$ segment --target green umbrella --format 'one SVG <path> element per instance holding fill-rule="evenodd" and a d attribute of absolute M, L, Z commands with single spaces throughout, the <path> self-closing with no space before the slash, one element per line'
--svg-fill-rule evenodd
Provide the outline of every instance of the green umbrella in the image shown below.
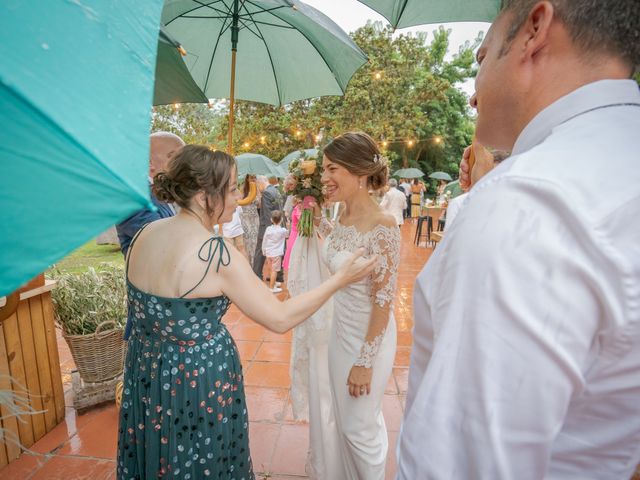
<path fill-rule="evenodd" d="M 274 176 L 280 178 L 284 178 L 286 175 L 286 171 L 282 169 L 279 165 L 269 158 L 263 155 L 254 153 L 246 153 L 235 156 L 238 168 L 238 178 L 241 179 L 247 174 L 262 175 L 269 177 Z"/>
<path fill-rule="evenodd" d="M 428 177 L 428 178 L 438 180 L 443 180 L 449 182 L 453 180 L 451 176 L 448 173 L 444 172 L 439 171 L 431 173 Z"/>
<path fill-rule="evenodd" d="M 461 188 L 459 184 L 459 180 L 455 180 L 455 181 L 448 183 L 445 187 L 444 192 L 451 192 L 451 198 L 454 198 L 464 193 Z"/>
<path fill-rule="evenodd" d="M 126 0 L 80 2 L 34 0 L 0 2 L 0 141 L 0 200 L 2 231 L 0 238 L 0 297 L 10 292 L 104 230 L 143 207 L 153 208 L 148 192 L 149 120 L 162 0 L 133 2 Z"/>
<path fill-rule="evenodd" d="M 424 176 L 425 174 L 420 170 L 416 168 L 408 168 L 404 169 L 399 169 L 392 175 L 401 178 L 420 178 Z"/>
<path fill-rule="evenodd" d="M 190 67 L 190 73 L 208 98 L 230 98 L 229 131 L 228 146 L 232 146 L 234 102 L 239 99 L 270 104 L 278 106 L 302 99 L 330 95 L 342 95 L 353 75 L 368 59 L 344 31 L 321 12 L 297 0 L 223 0 L 203 2 L 199 0 L 166 0 L 161 20 L 170 32 L 179 39 L 195 60 Z"/>
<path fill-rule="evenodd" d="M 479 21 L 492 22 L 500 10 L 502 2 L 501 0 L 358 0 L 368 6 L 386 18 L 395 29 L 431 23 L 470 21 Z"/>
<path fill-rule="evenodd" d="M 305 149 L 303 150 L 298 150 L 290 153 L 283 158 L 278 164 L 285 172 L 288 171 L 289 165 L 292 161 L 299 159 L 303 154 L 308 158 L 315 158 L 318 154 L 318 149 Z"/>
<path fill-rule="evenodd" d="M 182 57 L 186 52 L 181 46 L 179 42 L 175 39 L 161 25 L 158 41 L 158 50 L 155 75 L 154 96 L 153 105 L 162 105 L 180 103 L 208 103 L 208 99 L 192 78 Z"/>

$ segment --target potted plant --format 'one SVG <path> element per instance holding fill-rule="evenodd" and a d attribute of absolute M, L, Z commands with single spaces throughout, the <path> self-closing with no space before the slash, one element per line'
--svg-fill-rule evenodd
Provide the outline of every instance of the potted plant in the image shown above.
<path fill-rule="evenodd" d="M 58 284 L 52 292 L 55 317 L 63 332 L 63 336 L 68 344 L 79 373 L 83 381 L 91 383 L 103 382 L 118 377 L 123 371 L 125 347 L 123 336 L 127 315 L 127 299 L 124 268 L 119 266 L 104 263 L 97 272 L 92 266 L 86 272 L 79 274 L 66 274 L 54 273 Z"/>

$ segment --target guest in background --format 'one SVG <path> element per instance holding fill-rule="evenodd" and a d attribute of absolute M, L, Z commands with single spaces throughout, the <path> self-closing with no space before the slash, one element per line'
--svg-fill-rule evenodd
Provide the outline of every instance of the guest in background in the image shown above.
<path fill-rule="evenodd" d="M 158 219 L 171 217 L 176 213 L 173 205 L 161 202 L 157 199 L 153 192 L 150 192 L 150 198 L 158 210 L 154 211 L 145 208 L 135 213 L 120 223 L 116 225 L 116 229 L 122 253 L 126 257 L 128 249 L 132 239 L 139 230 L 145 225 Z M 155 175 L 166 170 L 171 159 L 185 144 L 183 140 L 175 134 L 167 132 L 154 132 L 150 137 L 149 180 L 149 185 L 153 185 L 153 179 Z"/>
<path fill-rule="evenodd" d="M 223 225 L 223 235 L 228 244 L 233 245 L 241 253 L 246 256 L 247 256 L 244 245 L 244 232 L 241 220 L 242 206 L 237 206 L 232 218 L 231 222 L 225 223 Z"/>
<path fill-rule="evenodd" d="M 271 177 L 267 180 L 265 176 L 258 176 L 257 179 L 258 190 L 262 193 L 259 212 L 259 226 L 257 238 L 257 242 L 253 262 L 253 270 L 256 275 L 261 278 L 265 260 L 262 249 L 262 243 L 266 229 L 272 224 L 271 215 L 273 211 L 282 209 L 282 197 L 277 187 L 278 181 L 276 177 Z"/>
<path fill-rule="evenodd" d="M 259 225 L 259 220 L 258 207 L 260 203 L 261 194 L 258 190 L 255 200 L 248 205 L 242 207 L 242 211 L 240 217 L 244 235 L 244 241 L 245 251 L 250 265 L 252 265 L 255 253 L 258 235 Z M 256 175 L 246 174 L 242 189 L 243 197 L 246 198 L 249 194 L 251 182 L 256 182 Z"/>
<path fill-rule="evenodd" d="M 298 237 L 297 226 L 301 216 L 302 210 L 302 204 L 300 200 L 294 196 L 290 196 L 293 197 L 293 209 L 291 214 L 291 218 L 288 238 L 286 244 L 286 250 L 283 262 L 283 268 L 286 276 L 288 272 L 291 253 Z"/>
<path fill-rule="evenodd" d="M 410 216 L 415 219 L 421 215 L 421 205 L 423 193 L 427 190 L 424 185 L 418 178 L 415 178 L 411 187 L 411 211 Z"/>
<path fill-rule="evenodd" d="M 282 212 L 278 210 L 274 210 L 271 215 L 271 219 L 272 225 L 267 228 L 264 234 L 262 245 L 262 251 L 265 261 L 263 279 L 269 281 L 269 287 L 273 293 L 277 293 L 281 292 L 282 288 L 276 286 L 276 278 L 282 267 L 282 257 L 284 254 L 284 246 L 287 233 L 287 229 L 281 226 L 282 218 Z"/>
<path fill-rule="evenodd" d="M 406 207 L 406 196 L 398 187 L 398 181 L 392 178 L 388 180 L 388 190 L 385 194 L 380 204 L 381 209 L 387 213 L 391 214 L 396 220 L 398 227 L 404 223 L 403 214 Z"/>
<path fill-rule="evenodd" d="M 406 203 L 404 215 L 405 218 L 410 218 L 411 210 L 411 184 L 408 179 L 404 178 L 406 179 L 401 179 L 400 186 L 403 190 L 403 191 L 406 196 Z"/>

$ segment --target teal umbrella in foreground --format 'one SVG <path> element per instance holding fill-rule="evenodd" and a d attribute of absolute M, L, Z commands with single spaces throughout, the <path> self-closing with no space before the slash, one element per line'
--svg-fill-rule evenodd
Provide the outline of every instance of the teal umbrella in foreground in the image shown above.
<path fill-rule="evenodd" d="M 158 50 L 155 74 L 154 96 L 153 105 L 162 105 L 178 103 L 208 103 L 208 99 L 193 79 L 182 57 L 186 52 L 177 40 L 168 33 L 165 28 L 161 26 L 158 41 Z"/>
<path fill-rule="evenodd" d="M 451 176 L 448 173 L 444 172 L 439 171 L 431 173 L 428 177 L 428 178 L 438 180 L 443 180 L 449 182 L 453 180 Z"/>
<path fill-rule="evenodd" d="M 161 19 L 169 32 L 176 36 L 196 61 L 190 67 L 190 73 L 208 98 L 230 98 L 229 131 L 228 145 L 232 146 L 234 102 L 239 99 L 280 106 L 297 100 L 330 95 L 343 95 L 349 81 L 353 75 L 367 60 L 366 56 L 340 27 L 319 11 L 297 0 L 221 0 L 204 2 L 200 0 L 166 0 Z"/>
<path fill-rule="evenodd" d="M 279 178 L 283 178 L 286 176 L 286 172 L 279 165 L 269 158 L 263 155 L 254 153 L 245 153 L 236 156 L 238 172 L 238 177 L 241 181 L 247 174 L 260 175 L 270 177 L 274 176 Z"/>
<path fill-rule="evenodd" d="M 404 169 L 399 169 L 392 175 L 401 178 L 422 178 L 425 174 L 420 170 L 416 168 L 408 168 Z"/>
<path fill-rule="evenodd" d="M 500 10 L 503 0 L 358 0 L 362 3 L 370 7 L 388 20 L 394 29 L 433 23 L 472 21 L 492 22 Z"/>
<path fill-rule="evenodd" d="M 0 296 L 11 292 L 64 256 L 140 208 L 151 206 L 148 189 L 149 110 L 152 102 L 154 74 L 162 0 L 132 2 L 128 0 L 72 2 L 66 1 L 33 0 L 0 2 L 0 154 L 0 202 L 2 230 L 0 237 Z"/>
<path fill-rule="evenodd" d="M 289 164 L 293 161 L 298 159 L 304 154 L 308 158 L 315 158 L 318 154 L 318 149 L 307 149 L 299 150 L 292 152 L 287 155 L 280 161 L 278 165 L 286 172 L 288 172 Z"/>

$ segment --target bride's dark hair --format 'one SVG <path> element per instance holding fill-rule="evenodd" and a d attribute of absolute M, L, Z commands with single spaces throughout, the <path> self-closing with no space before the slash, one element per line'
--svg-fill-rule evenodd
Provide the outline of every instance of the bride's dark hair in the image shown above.
<path fill-rule="evenodd" d="M 389 172 L 386 160 L 384 160 L 376 143 L 368 134 L 361 132 L 350 132 L 339 136 L 332 140 L 324 149 L 323 153 L 334 163 L 341 165 L 351 173 L 358 176 L 366 176 L 368 189 L 377 190 L 386 186 Z"/>

